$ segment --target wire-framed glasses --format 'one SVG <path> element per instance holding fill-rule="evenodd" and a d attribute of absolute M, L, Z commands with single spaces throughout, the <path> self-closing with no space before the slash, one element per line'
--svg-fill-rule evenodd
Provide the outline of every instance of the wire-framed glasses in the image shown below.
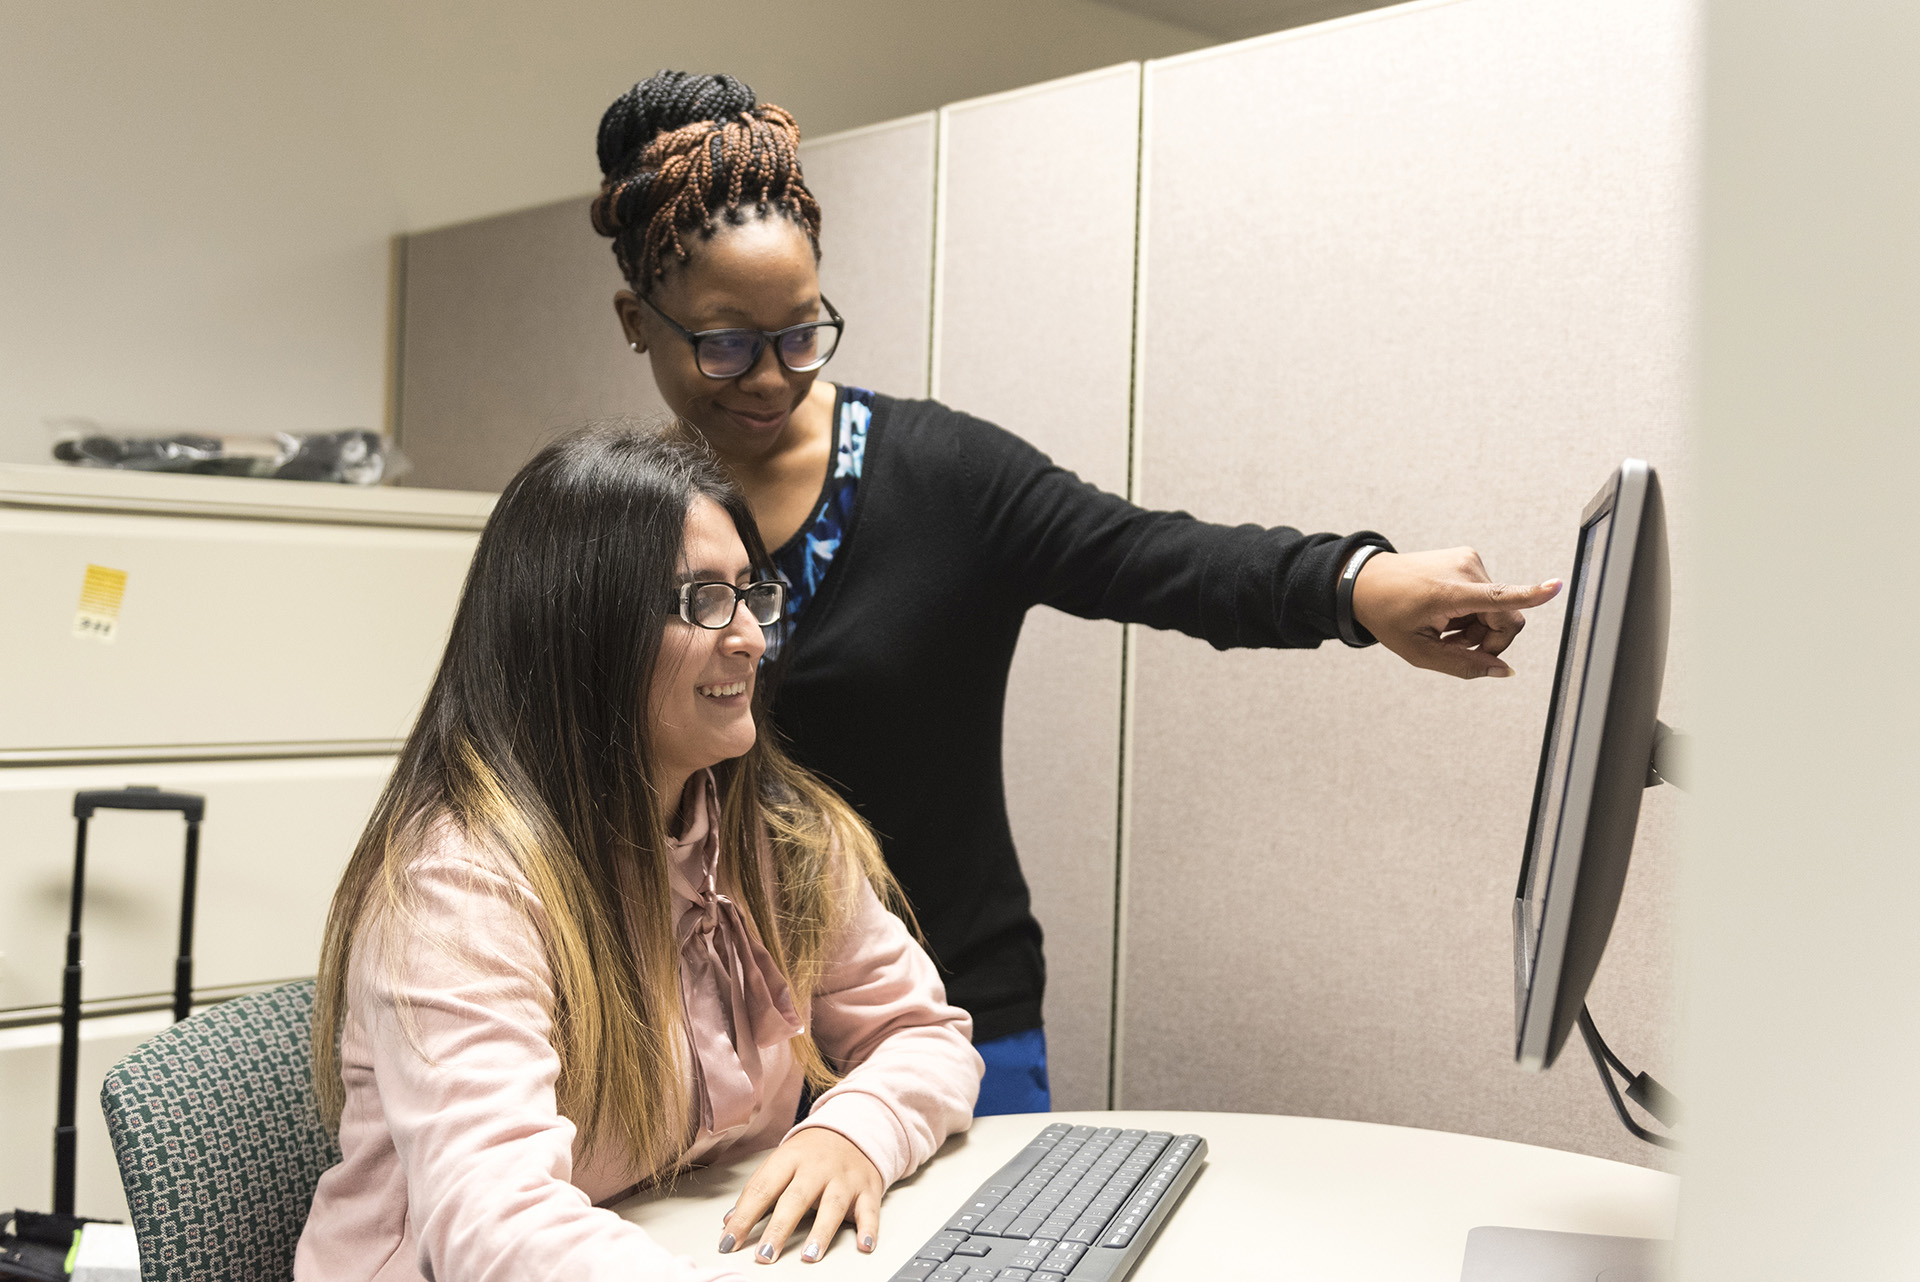
<path fill-rule="evenodd" d="M 764 331 L 748 328 L 726 328 L 693 332 L 684 327 L 646 298 L 640 299 L 693 348 L 696 364 L 702 374 L 713 379 L 737 378 L 753 368 L 765 348 L 772 345 L 782 366 L 797 373 L 819 369 L 832 357 L 844 327 L 844 319 L 823 295 L 820 302 L 832 319 L 798 324 L 774 331 Z"/>
<path fill-rule="evenodd" d="M 770 626 L 781 618 L 787 591 L 786 584 L 774 579 L 740 586 L 722 581 L 698 581 L 681 584 L 676 595 L 679 616 L 689 624 L 712 630 L 726 629 L 732 621 L 739 604 L 744 602 L 752 618 L 762 627 Z"/>

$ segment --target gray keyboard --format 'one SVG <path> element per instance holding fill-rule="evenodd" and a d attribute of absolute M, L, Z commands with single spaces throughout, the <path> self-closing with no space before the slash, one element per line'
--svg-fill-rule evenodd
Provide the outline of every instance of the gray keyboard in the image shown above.
<path fill-rule="evenodd" d="M 1061 1124 L 1049 1126 L 977 1191 L 938 1234 L 892 1276 L 896 1282 L 1114 1282 L 1129 1274 L 1203 1163 L 1208 1145 L 1199 1135 Z"/>

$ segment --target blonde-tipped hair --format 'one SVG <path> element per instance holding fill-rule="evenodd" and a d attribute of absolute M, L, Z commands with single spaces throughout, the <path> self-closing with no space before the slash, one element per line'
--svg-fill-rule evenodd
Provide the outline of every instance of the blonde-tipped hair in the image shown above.
<path fill-rule="evenodd" d="M 441 825 L 453 824 L 475 856 L 528 887 L 540 908 L 534 924 L 552 976 L 558 1110 L 578 1127 L 588 1150 L 612 1143 L 646 1171 L 671 1169 L 692 1135 L 683 1060 L 686 1035 L 668 870 L 668 822 L 680 799 L 657 796 L 648 783 L 652 753 L 640 709 L 669 619 L 690 504 L 704 496 L 728 511 L 755 566 L 769 563 L 747 506 L 710 457 L 680 435 L 620 426 L 577 432 L 541 452 L 507 487 L 479 542 L 445 654 L 423 709 L 335 894 L 324 934 L 313 1030 L 316 1090 L 326 1122 L 336 1128 L 346 1099 L 339 1043 L 348 1005 L 348 971 L 357 947 L 416 919 L 411 870 Z M 912 922 L 871 831 L 846 802 L 782 753 L 765 722 L 766 673 L 755 692 L 756 744 L 745 756 L 716 765 L 721 869 L 786 978 L 803 1019 L 823 974 L 828 949 L 867 885 Z M 805 1023 L 792 1048 L 811 1085 L 822 1090 L 838 1077 Z M 378 948 L 392 962 L 404 952 Z"/>

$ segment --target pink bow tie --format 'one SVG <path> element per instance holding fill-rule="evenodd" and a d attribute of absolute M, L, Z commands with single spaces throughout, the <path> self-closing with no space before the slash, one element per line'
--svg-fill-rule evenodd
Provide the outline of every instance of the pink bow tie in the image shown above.
<path fill-rule="evenodd" d="M 703 772 L 689 785 L 700 790 L 691 803 L 686 831 L 676 840 L 670 859 L 670 878 L 676 899 L 682 986 L 695 1066 L 700 1129 L 724 1141 L 752 1121 L 762 1077 L 762 1052 L 778 1048 L 803 1031 L 784 977 L 736 902 L 717 891 L 719 813 L 710 774 Z"/>

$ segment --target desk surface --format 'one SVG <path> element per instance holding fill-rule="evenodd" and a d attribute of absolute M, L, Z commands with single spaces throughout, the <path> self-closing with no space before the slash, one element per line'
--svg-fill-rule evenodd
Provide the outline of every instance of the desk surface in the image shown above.
<path fill-rule="evenodd" d="M 746 1251 L 722 1258 L 715 1251 L 723 1215 L 764 1155 L 694 1173 L 680 1181 L 673 1195 L 640 1195 L 618 1209 L 671 1249 L 705 1263 L 733 1263 L 748 1279 L 882 1282 L 957 1210 L 961 1201 L 1048 1123 L 1061 1121 L 1199 1133 L 1209 1143 L 1208 1163 L 1133 1275 L 1140 1282 L 1197 1278 L 1350 1279 L 1356 1282 L 1458 1282 L 1468 1229 L 1484 1224 L 1588 1233 L 1669 1238 L 1673 1234 L 1678 1182 L 1671 1175 L 1593 1157 L 1491 1139 L 1367 1123 L 1265 1115 L 1140 1111 L 1012 1115 L 977 1119 L 971 1132 L 954 1138 L 919 1174 L 890 1191 L 882 1211 L 877 1251 L 868 1258 L 853 1249 L 851 1229 L 844 1227 L 823 1261 L 806 1265 L 798 1256 L 805 1239 L 797 1234 L 776 1265 L 758 1265 Z"/>

